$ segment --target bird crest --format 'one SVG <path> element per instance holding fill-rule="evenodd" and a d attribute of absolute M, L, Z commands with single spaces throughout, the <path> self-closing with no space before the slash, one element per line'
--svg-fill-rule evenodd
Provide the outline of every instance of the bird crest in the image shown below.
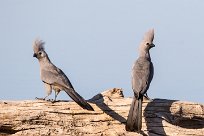
<path fill-rule="evenodd" d="M 43 40 L 37 39 L 36 39 L 33 44 L 33 49 L 35 54 L 36 53 L 40 51 L 44 51 L 45 48 L 44 47 L 45 42 L 41 41 Z"/>
<path fill-rule="evenodd" d="M 143 41 L 152 43 L 154 39 L 154 29 L 150 29 L 150 30 L 146 32 L 144 36 Z"/>

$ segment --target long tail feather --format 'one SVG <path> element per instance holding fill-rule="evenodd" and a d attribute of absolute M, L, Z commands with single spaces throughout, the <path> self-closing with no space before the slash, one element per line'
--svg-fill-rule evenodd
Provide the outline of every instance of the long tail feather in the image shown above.
<path fill-rule="evenodd" d="M 84 98 L 80 96 L 77 92 L 72 89 L 66 89 L 65 92 L 79 105 L 84 109 L 91 110 L 89 111 L 94 111 L 94 110 L 91 105 L 86 102 L 86 100 L 84 100 Z"/>
<path fill-rule="evenodd" d="M 138 114 L 137 112 L 138 116 L 138 121 L 137 119 L 138 123 L 137 121 L 137 128 L 136 126 L 137 130 L 137 131 L 141 131 L 142 125 L 142 99 L 141 97 L 138 101 Z"/>
<path fill-rule="evenodd" d="M 130 109 L 127 120 L 126 125 L 126 131 L 140 131 L 142 126 L 142 99 L 137 100 L 134 95 L 133 99 Z"/>

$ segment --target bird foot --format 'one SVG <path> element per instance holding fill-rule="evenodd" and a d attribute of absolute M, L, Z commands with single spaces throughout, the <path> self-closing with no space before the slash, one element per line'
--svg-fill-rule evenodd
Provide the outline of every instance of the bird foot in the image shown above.
<path fill-rule="evenodd" d="M 35 99 L 38 100 L 45 100 L 45 98 L 40 98 L 36 97 Z"/>
<path fill-rule="evenodd" d="M 55 100 L 53 100 L 50 102 L 54 104 L 54 103 L 58 101 Z"/>
<path fill-rule="evenodd" d="M 52 103 L 59 102 L 59 100 L 50 99 L 46 100 Z"/>
<path fill-rule="evenodd" d="M 145 99 L 149 100 L 150 101 L 154 101 L 146 95 L 144 95 Z"/>

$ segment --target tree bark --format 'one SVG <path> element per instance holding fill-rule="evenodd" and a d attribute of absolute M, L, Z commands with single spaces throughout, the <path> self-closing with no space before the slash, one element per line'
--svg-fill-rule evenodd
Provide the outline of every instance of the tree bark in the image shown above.
<path fill-rule="evenodd" d="M 191 136 L 204 136 L 204 105 L 195 103 L 161 99 L 155 99 L 151 101 L 147 100 L 144 100 L 143 105 L 143 112 L 142 131 L 140 134 L 135 132 L 128 132 L 124 129 L 132 98 L 124 98 L 122 89 L 113 88 L 115 89 L 108 90 L 95 96 L 91 99 L 89 101 L 95 111 L 90 111 L 84 110 L 74 102 L 66 101 L 61 101 L 53 103 L 48 101 L 36 100 L 14 101 L 0 101 L 0 135 L 13 135 L 17 136 L 26 135 L 31 135 L 35 136 L 40 135 L 56 135 L 61 136 L 63 135 L 80 136 L 131 136 L 148 135 L 153 136 L 164 135 L 175 136 L 173 135 L 184 136 L 188 135 Z"/>

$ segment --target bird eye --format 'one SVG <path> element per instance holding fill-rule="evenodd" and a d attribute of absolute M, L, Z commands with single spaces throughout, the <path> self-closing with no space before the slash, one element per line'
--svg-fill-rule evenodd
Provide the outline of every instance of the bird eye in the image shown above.
<path fill-rule="evenodd" d="M 43 54 L 41 53 L 43 52 L 39 52 L 39 55 Z"/>
<path fill-rule="evenodd" d="M 146 43 L 146 45 L 149 45 L 149 43 Z"/>

